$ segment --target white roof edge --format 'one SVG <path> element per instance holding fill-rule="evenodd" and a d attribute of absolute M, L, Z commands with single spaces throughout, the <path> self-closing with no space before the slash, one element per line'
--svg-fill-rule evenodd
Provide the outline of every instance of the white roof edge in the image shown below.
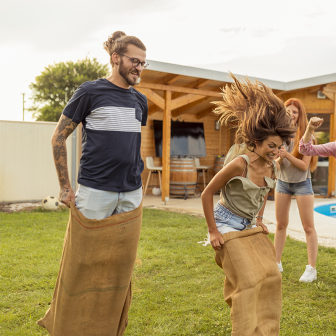
<path fill-rule="evenodd" d="M 149 64 L 148 70 L 160 71 L 174 74 L 178 75 L 182 75 L 201 78 L 214 80 L 228 82 L 233 82 L 231 78 L 229 77 L 229 73 L 225 72 L 206 69 L 194 67 L 175 64 L 162 62 L 151 60 L 146 60 Z M 264 79 L 260 78 L 256 78 L 272 88 L 273 89 L 281 90 L 285 90 L 286 84 L 282 82 Z M 243 75 L 236 75 L 241 77 Z"/>
<path fill-rule="evenodd" d="M 149 64 L 149 70 L 164 72 L 175 74 L 214 80 L 228 82 L 232 82 L 232 80 L 227 72 L 217 71 L 206 69 L 189 66 L 174 64 L 151 60 L 147 60 Z M 287 91 L 299 89 L 318 85 L 327 84 L 332 82 L 336 82 L 336 73 L 309 78 L 287 82 L 276 81 L 262 78 L 252 77 L 251 78 L 257 79 L 267 85 L 273 89 Z M 238 75 L 236 76 L 242 77 L 242 75 Z"/>
<path fill-rule="evenodd" d="M 291 90 L 299 89 L 307 87 L 315 86 L 320 85 L 336 82 L 336 72 L 332 74 L 324 75 L 320 76 L 303 79 L 289 82 L 286 83 L 286 91 Z"/>

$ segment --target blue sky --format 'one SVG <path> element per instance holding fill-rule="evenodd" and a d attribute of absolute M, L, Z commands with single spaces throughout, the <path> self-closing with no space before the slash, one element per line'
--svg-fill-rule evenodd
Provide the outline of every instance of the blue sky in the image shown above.
<path fill-rule="evenodd" d="M 336 1 L 330 0 L 311 1 L 311 0 L 256 1 L 242 0 L 238 1 L 216 0 L 201 1 L 195 0 L 172 0 L 168 2 L 159 0 L 129 1 L 101 0 L 93 1 L 64 0 L 54 1 L 30 0 L 22 1 L 12 0 L 1 4 L 0 21 L 0 71 L 2 79 L 0 83 L 0 120 L 22 120 L 22 92 L 26 92 L 26 106 L 31 106 L 29 85 L 46 66 L 55 62 L 81 59 L 87 56 L 96 58 L 103 63 L 108 63 L 108 56 L 101 45 L 114 30 L 124 30 L 126 34 L 138 36 L 147 45 L 147 59 L 186 65 L 199 66 L 221 71 L 231 71 L 235 73 L 264 78 L 287 81 L 332 73 L 336 73 Z M 31 116 L 26 114 L 26 120 L 31 120 Z"/>

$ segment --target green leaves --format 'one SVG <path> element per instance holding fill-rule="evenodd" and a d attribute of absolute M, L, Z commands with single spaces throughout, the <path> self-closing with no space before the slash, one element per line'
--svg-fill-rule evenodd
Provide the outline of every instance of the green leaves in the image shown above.
<path fill-rule="evenodd" d="M 98 62 L 95 58 L 92 59 L 86 58 L 75 62 L 70 61 L 66 62 L 62 62 L 47 66 L 41 74 L 35 78 L 35 82 L 30 84 L 30 87 L 33 93 L 32 97 L 34 105 L 29 109 L 33 114 L 37 121 L 58 121 L 62 112 L 68 101 L 79 86 L 86 81 L 90 81 L 107 76 L 109 67 L 107 64 L 103 65 Z"/>

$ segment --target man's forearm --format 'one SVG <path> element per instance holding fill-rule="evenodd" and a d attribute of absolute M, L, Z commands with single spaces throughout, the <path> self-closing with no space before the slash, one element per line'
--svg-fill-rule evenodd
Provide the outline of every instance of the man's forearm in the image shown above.
<path fill-rule="evenodd" d="M 60 186 L 62 188 L 70 188 L 70 183 L 68 173 L 67 161 L 67 157 L 66 140 L 68 137 L 74 130 L 78 126 L 72 120 L 62 115 L 53 135 L 52 142 L 53 155 Z"/>
<path fill-rule="evenodd" d="M 67 156 L 67 151 L 66 146 L 65 144 L 61 144 L 56 142 L 52 146 L 53 150 L 53 154 L 56 170 L 58 177 L 59 183 L 61 188 L 63 187 L 70 186 L 69 175 L 68 177 Z"/>

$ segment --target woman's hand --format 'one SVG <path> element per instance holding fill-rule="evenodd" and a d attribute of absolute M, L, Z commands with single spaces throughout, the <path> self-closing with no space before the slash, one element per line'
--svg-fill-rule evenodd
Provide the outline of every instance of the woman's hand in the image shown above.
<path fill-rule="evenodd" d="M 282 145 L 279 151 L 279 156 L 282 160 L 287 157 L 288 153 L 285 147 L 283 146 Z"/>
<path fill-rule="evenodd" d="M 312 117 L 313 118 L 310 118 L 309 122 L 308 127 L 311 131 L 315 131 L 314 130 L 321 126 L 324 120 L 323 118 L 316 117 Z"/>
<path fill-rule="evenodd" d="M 256 225 L 262 227 L 264 235 L 265 234 L 269 234 L 269 230 L 268 230 L 267 226 L 260 221 L 257 221 Z"/>
<path fill-rule="evenodd" d="M 221 250 L 221 247 L 224 243 L 224 241 L 221 234 L 218 230 L 213 231 L 215 232 L 209 232 L 210 238 L 210 242 L 214 250 Z"/>

